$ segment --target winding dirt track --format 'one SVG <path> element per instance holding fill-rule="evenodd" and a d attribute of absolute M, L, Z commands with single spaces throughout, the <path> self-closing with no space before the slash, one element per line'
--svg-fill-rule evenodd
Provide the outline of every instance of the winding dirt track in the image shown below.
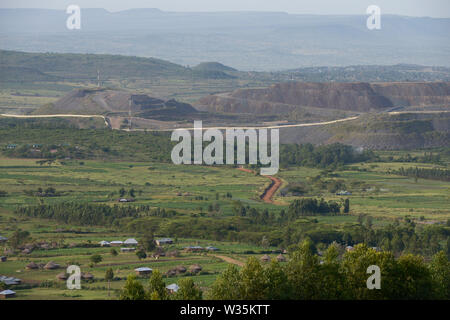
<path fill-rule="evenodd" d="M 234 264 L 241 267 L 244 266 L 244 263 L 242 262 L 227 256 L 219 255 L 211 255 L 213 256 L 231 264 Z"/>
<path fill-rule="evenodd" d="M 274 203 L 272 199 L 273 196 L 280 187 L 282 183 L 282 181 L 278 178 L 271 176 L 264 176 L 271 180 L 271 184 L 265 189 L 263 193 L 260 197 L 264 202 L 273 204 Z M 254 171 L 239 166 L 238 170 L 254 174 Z"/>

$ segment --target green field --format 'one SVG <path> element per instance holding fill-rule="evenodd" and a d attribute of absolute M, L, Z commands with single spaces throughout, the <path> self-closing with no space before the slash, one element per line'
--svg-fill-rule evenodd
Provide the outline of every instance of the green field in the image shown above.
<path fill-rule="evenodd" d="M 243 205 L 262 210 L 266 209 L 277 218 L 282 209 L 287 210 L 290 202 L 302 196 L 282 195 L 281 190 L 297 184 L 308 186 L 303 197 L 322 197 L 327 200 L 339 201 L 343 198 L 328 190 L 327 186 L 334 180 L 339 180 L 343 189 L 350 191 L 350 213 L 333 216 L 320 215 L 302 218 L 289 226 L 301 230 L 306 226 L 320 232 L 321 228 L 344 230 L 356 225 L 360 215 L 371 216 L 375 227 L 382 227 L 407 216 L 420 224 L 444 223 L 450 216 L 450 186 L 448 182 L 399 176 L 387 173 L 387 169 L 412 166 L 408 163 L 387 162 L 361 163 L 334 171 L 302 167 L 282 168 L 278 174 L 284 183 L 276 194 L 272 204 L 262 202 L 259 197 L 269 182 L 266 177 L 250 174 L 229 166 L 178 166 L 164 163 L 85 160 L 55 161 L 49 165 L 37 163 L 38 159 L 22 159 L 0 158 L 0 189 L 7 192 L 6 196 L 0 198 L 0 235 L 8 237 L 18 228 L 29 231 L 33 242 L 45 241 L 56 244 L 55 248 L 34 250 L 28 254 L 17 252 L 0 265 L 0 275 L 13 276 L 24 280 L 17 291 L 19 299 L 116 299 L 127 275 L 134 273 L 135 268 L 145 266 L 165 272 L 179 265 L 188 267 L 194 263 L 203 267 L 201 274 L 191 275 L 198 286 L 205 292 L 229 263 L 212 254 L 183 252 L 183 248 L 190 245 L 213 246 L 219 248 L 218 255 L 226 256 L 243 263 L 251 256 L 259 258 L 265 252 L 269 253 L 278 247 L 263 245 L 259 240 L 255 242 L 178 237 L 160 230 L 173 230 L 168 227 L 171 223 L 193 221 L 233 221 L 236 200 Z M 110 255 L 111 248 L 92 246 L 102 240 L 111 241 L 117 239 L 140 238 L 142 234 L 134 229 L 111 226 L 82 226 L 62 224 L 54 220 L 18 216 L 14 211 L 19 205 L 48 205 L 70 202 L 128 206 L 128 204 L 118 204 L 120 188 L 127 190 L 134 189 L 136 201 L 131 206 L 147 205 L 151 208 L 160 208 L 177 210 L 178 214 L 175 218 L 139 218 L 142 223 L 163 222 L 154 237 L 172 236 L 177 241 L 168 250 L 179 250 L 180 256 L 174 257 L 147 258 L 140 261 L 134 253 L 121 253 L 117 256 Z M 63 266 L 74 264 L 80 265 L 81 269 L 94 275 L 94 280 L 82 284 L 82 290 L 72 291 L 65 288 L 64 281 L 56 280 L 56 275 L 64 270 L 26 270 L 25 266 L 30 262 L 45 263 L 53 261 Z M 268 230 L 272 237 L 284 237 L 283 231 L 261 226 L 251 230 L 258 237 Z M 59 196 L 41 197 L 32 194 L 39 188 L 45 189 L 49 187 L 55 188 Z M 112 283 L 109 296 L 104 276 L 107 268 L 112 268 L 116 278 Z M 101 254 L 103 261 L 93 266 L 89 259 L 94 254 Z M 167 284 L 176 283 L 182 275 L 163 278 Z M 414 166 L 431 167 L 435 165 L 415 163 Z M 134 222 L 126 220 L 129 227 Z M 139 278 L 144 284 L 148 280 Z M 218 206 L 212 211 L 208 208 Z"/>

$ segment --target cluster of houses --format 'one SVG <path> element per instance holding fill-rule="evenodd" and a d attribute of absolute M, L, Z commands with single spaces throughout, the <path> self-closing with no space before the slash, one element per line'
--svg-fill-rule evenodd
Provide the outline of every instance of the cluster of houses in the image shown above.
<path fill-rule="evenodd" d="M 21 284 L 22 280 L 17 278 L 4 276 L 0 276 L 0 282 L 4 283 L 6 285 L 16 285 Z"/>
<path fill-rule="evenodd" d="M 282 254 L 280 253 L 276 258 L 278 262 L 285 262 L 287 261 L 286 257 Z M 270 256 L 269 256 L 266 254 L 264 255 L 259 259 L 263 262 L 270 262 L 271 260 Z"/>
<path fill-rule="evenodd" d="M 10 286 L 11 285 L 18 285 L 22 283 L 22 280 L 17 278 L 5 276 L 0 276 L 0 282 L 5 284 L 6 285 Z M 16 292 L 15 292 L 12 290 L 7 289 L 0 292 L 0 299 L 14 298 L 16 296 Z"/>
<path fill-rule="evenodd" d="M 110 242 L 102 240 L 99 244 L 103 247 L 111 247 L 109 246 L 116 247 L 121 247 L 120 250 L 122 252 L 132 252 L 136 250 L 136 246 L 138 245 L 138 241 L 134 238 L 130 238 L 124 241 L 116 240 Z"/>
<path fill-rule="evenodd" d="M 174 276 L 186 273 L 188 270 L 187 268 L 181 265 L 179 265 L 167 271 L 166 274 L 168 276 Z M 148 267 L 139 267 L 134 270 L 138 276 L 147 276 L 151 274 L 152 273 L 152 269 Z M 199 273 L 202 271 L 202 267 L 198 264 L 194 264 L 189 267 L 189 273 L 193 274 L 194 275 Z"/>

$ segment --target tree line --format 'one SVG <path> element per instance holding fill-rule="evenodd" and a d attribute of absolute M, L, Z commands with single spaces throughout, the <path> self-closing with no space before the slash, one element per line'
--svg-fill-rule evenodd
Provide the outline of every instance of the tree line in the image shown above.
<path fill-rule="evenodd" d="M 130 276 L 121 292 L 120 298 L 126 300 L 166 300 L 170 299 L 199 300 L 204 297 L 214 300 L 397 300 L 450 299 L 450 263 L 444 252 L 438 252 L 428 264 L 422 256 L 407 254 L 396 259 L 393 253 L 388 251 L 379 252 L 363 244 L 356 246 L 354 250 L 340 254 L 338 246 L 331 244 L 322 256 L 316 255 L 314 245 L 309 240 L 291 247 L 287 262 L 278 262 L 262 263 L 252 256 L 241 269 L 231 264 L 215 281 L 209 290 L 203 293 L 190 277 L 180 280 L 180 288 L 177 293 L 171 294 L 167 291 L 159 271 L 154 272 L 146 288 L 134 276 Z M 367 284 L 369 276 L 366 269 L 374 264 L 380 268 L 380 289 L 369 289 Z"/>
<path fill-rule="evenodd" d="M 410 177 L 417 179 L 419 178 L 436 180 L 445 181 L 450 181 L 450 170 L 446 169 L 436 168 L 424 168 L 412 167 L 406 168 L 402 167 L 397 170 L 389 170 L 388 173 L 393 174 Z"/>
<path fill-rule="evenodd" d="M 356 151 L 353 147 L 337 143 L 329 145 L 315 146 L 309 143 L 307 144 L 284 144 L 280 146 L 280 164 L 285 167 L 290 166 L 303 166 L 319 168 L 336 168 L 348 164 L 377 159 L 377 158 L 373 152 L 369 150 L 365 150 L 361 152 Z"/>

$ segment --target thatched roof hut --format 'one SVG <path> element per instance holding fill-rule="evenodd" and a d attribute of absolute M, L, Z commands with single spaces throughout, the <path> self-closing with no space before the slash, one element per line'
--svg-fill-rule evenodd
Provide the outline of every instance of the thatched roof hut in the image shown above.
<path fill-rule="evenodd" d="M 266 254 L 264 255 L 260 258 L 262 262 L 269 262 L 270 261 L 270 257 Z"/>
<path fill-rule="evenodd" d="M 175 269 L 177 273 L 185 273 L 187 271 L 186 267 L 179 265 L 181 266 L 177 266 Z"/>
<path fill-rule="evenodd" d="M 31 270 L 37 269 L 39 268 L 38 264 L 34 263 L 36 262 L 33 262 L 29 263 L 26 267 L 26 269 Z"/>
<path fill-rule="evenodd" d="M 68 278 L 68 276 L 66 272 L 63 272 L 59 273 L 56 277 L 57 279 L 62 280 L 67 280 Z"/>
<path fill-rule="evenodd" d="M 81 279 L 88 280 L 93 280 L 94 278 L 94 276 L 90 273 L 82 273 L 81 277 L 83 278 Z"/>
<path fill-rule="evenodd" d="M 195 274 L 200 272 L 201 270 L 202 272 L 202 267 L 200 265 L 196 264 L 192 265 L 191 265 L 189 269 L 190 273 L 194 273 Z"/>
<path fill-rule="evenodd" d="M 49 262 L 43 267 L 48 270 L 52 270 L 60 268 L 60 265 L 57 264 L 52 261 Z"/>
<path fill-rule="evenodd" d="M 285 256 L 281 254 L 279 254 L 276 259 L 277 259 L 278 262 L 286 262 L 287 260 Z"/>
<path fill-rule="evenodd" d="M 177 273 L 175 269 L 171 269 L 167 271 L 166 274 L 166 275 L 170 277 L 171 276 L 175 276 Z"/>
<path fill-rule="evenodd" d="M 180 253 L 179 252 L 178 250 L 174 250 L 167 252 L 166 256 L 167 255 L 169 257 L 178 257 Z"/>

